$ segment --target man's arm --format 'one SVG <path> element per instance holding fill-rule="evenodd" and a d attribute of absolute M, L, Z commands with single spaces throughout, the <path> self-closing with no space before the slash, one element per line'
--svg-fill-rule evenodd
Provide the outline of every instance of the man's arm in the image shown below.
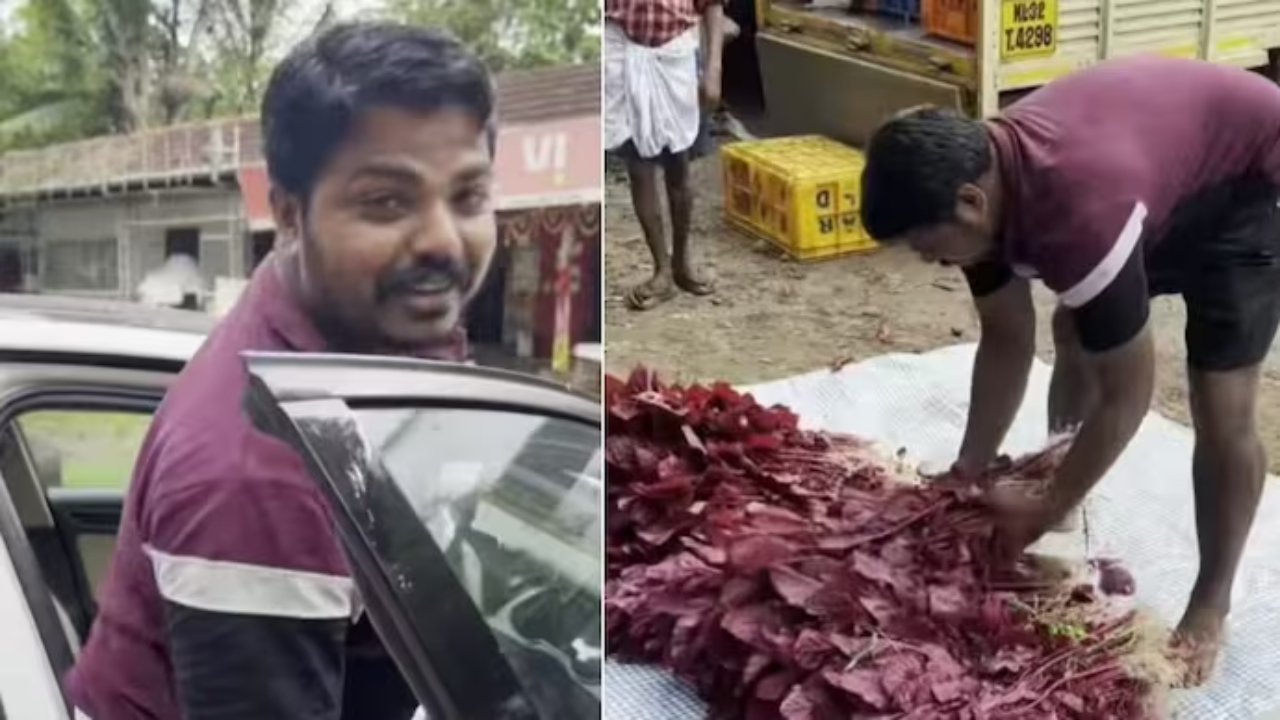
<path fill-rule="evenodd" d="M 722 57 L 724 38 L 724 13 L 722 0 L 704 0 L 702 7 L 702 29 L 704 60 L 702 87 L 704 99 L 712 109 L 719 105 L 721 97 Z"/>
<path fill-rule="evenodd" d="M 1149 304 L 1143 252 L 1136 247 L 1112 281 L 1095 297 L 1070 311 L 1083 352 L 1081 360 L 1095 393 L 1092 407 L 1087 410 L 1073 443 L 1057 473 L 1046 500 L 1047 512 L 1063 515 L 1081 502 L 1117 459 L 1136 433 L 1150 405 L 1154 389 L 1155 350 L 1152 335 L 1148 326 Z"/>
<path fill-rule="evenodd" d="M 179 707 L 185 720 L 340 720 L 345 670 L 345 642 L 353 614 L 355 590 L 323 502 L 305 487 L 268 479 L 254 482 L 209 482 L 158 498 L 152 513 L 149 553 L 164 606 L 168 649 L 173 666 Z"/>
<path fill-rule="evenodd" d="M 345 662 L 343 641 L 350 621 L 290 618 L 204 610 L 168 600 L 165 607 L 169 647 L 183 720 L 251 720 L 320 718 L 337 720 L 340 716 Z"/>
<path fill-rule="evenodd" d="M 995 458 L 1023 400 L 1035 350 L 1035 313 L 1028 280 L 1016 277 L 1004 264 L 985 262 L 965 270 L 979 316 L 981 333 L 974 363 L 967 425 L 955 470 L 966 476 L 977 476 L 984 472 Z"/>
<path fill-rule="evenodd" d="M 1149 407 L 1154 388 L 1154 345 L 1149 328 L 1144 324 L 1139 334 L 1118 348 L 1089 356 L 1086 361 L 1098 389 L 1097 402 L 1085 416 L 1073 443 L 1055 477 L 1046 500 L 1051 516 L 1049 521 L 1056 521 L 1081 502 L 1114 463 L 1136 433 Z"/>

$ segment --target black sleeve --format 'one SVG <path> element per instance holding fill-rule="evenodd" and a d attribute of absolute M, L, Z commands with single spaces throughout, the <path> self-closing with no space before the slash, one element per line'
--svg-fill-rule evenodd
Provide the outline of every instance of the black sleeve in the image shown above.
<path fill-rule="evenodd" d="M 343 720 L 379 719 L 398 720 L 411 720 L 419 704 L 396 664 L 384 647 L 366 613 L 350 630 L 347 642 L 345 687 L 343 695 Z"/>
<path fill-rule="evenodd" d="M 183 720 L 341 720 L 345 640 L 351 621 L 344 619 L 304 619 L 223 613 L 196 609 L 166 601 L 165 612 L 179 706 Z"/>
<path fill-rule="evenodd" d="M 995 259 L 981 260 L 974 264 L 962 267 L 962 271 L 974 298 L 980 298 L 988 296 L 1005 287 L 1014 277 L 1014 273 L 1011 267 L 1005 262 Z"/>
<path fill-rule="evenodd" d="M 1096 297 L 1072 311 L 1073 320 L 1081 345 L 1086 352 L 1101 353 L 1120 347 L 1134 338 L 1146 324 L 1149 314 L 1149 295 L 1144 263 L 1144 254 L 1139 246 L 1134 249 L 1126 263 L 1108 286 Z"/>

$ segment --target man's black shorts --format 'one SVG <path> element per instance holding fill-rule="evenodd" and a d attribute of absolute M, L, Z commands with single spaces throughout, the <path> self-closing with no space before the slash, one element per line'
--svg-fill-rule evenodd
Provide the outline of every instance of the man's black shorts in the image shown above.
<path fill-rule="evenodd" d="M 1206 192 L 1181 204 L 1173 213 L 1167 226 L 1169 230 L 1146 258 L 1148 285 L 1151 296 L 1181 294 L 1186 302 L 1187 316 L 1185 335 L 1189 365 L 1198 370 L 1227 371 L 1256 365 L 1266 358 L 1280 323 L 1280 188 L 1260 182 L 1239 182 Z"/>

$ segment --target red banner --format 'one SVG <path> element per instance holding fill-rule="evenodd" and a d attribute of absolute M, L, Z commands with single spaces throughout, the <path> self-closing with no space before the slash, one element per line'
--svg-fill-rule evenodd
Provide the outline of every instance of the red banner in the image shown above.
<path fill-rule="evenodd" d="M 499 135 L 495 165 L 500 209 L 507 210 L 600 202 L 602 187 L 602 142 L 599 116 L 552 120 L 534 124 L 502 128 Z"/>
<path fill-rule="evenodd" d="M 274 220 L 269 199 L 270 184 L 265 166 L 261 165 L 243 166 L 237 174 L 242 200 L 244 216 L 250 230 L 254 232 L 274 229 Z"/>

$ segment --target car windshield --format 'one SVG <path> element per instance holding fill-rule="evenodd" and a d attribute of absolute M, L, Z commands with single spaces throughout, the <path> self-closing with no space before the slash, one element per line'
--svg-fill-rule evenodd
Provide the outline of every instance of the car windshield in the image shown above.
<path fill-rule="evenodd" d="M 602 465 L 599 427 L 536 415 L 473 409 L 379 409 L 355 410 L 365 438 L 413 512 L 391 512 L 373 521 L 417 525 L 396 532 L 429 533 L 446 557 L 452 571 L 488 623 L 510 665 L 547 718 L 598 718 L 601 664 L 600 590 L 602 567 L 601 526 Z M 386 564 L 425 562 L 419 558 L 389 557 L 395 545 L 374 548 Z M 430 623 L 429 617 L 412 621 Z"/>

